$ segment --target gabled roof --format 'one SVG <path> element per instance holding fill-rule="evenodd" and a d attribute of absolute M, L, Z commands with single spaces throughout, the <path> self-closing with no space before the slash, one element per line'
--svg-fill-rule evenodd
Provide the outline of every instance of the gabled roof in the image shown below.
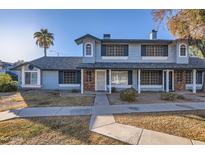
<path fill-rule="evenodd" d="M 205 70 L 205 59 L 202 59 L 194 57 L 190 57 L 189 62 L 188 64 L 184 64 L 170 63 L 142 63 L 118 62 L 106 62 L 88 63 L 82 63 L 78 66 L 79 70 L 80 68 L 101 69 L 200 69 Z"/>
<path fill-rule="evenodd" d="M 78 45 L 81 44 L 84 38 L 91 38 L 98 41 L 100 41 L 102 40 L 90 34 L 85 34 L 87 35 L 84 35 L 81 37 L 75 40 L 75 41 Z"/>
<path fill-rule="evenodd" d="M 99 41 L 103 43 L 147 43 L 162 44 L 169 44 L 173 42 L 174 41 L 176 40 L 159 39 L 152 40 L 150 39 L 111 39 L 113 38 L 107 39 L 101 39 L 89 34 L 87 34 L 83 36 L 75 40 L 75 41 L 77 44 L 81 44 L 83 41 L 83 39 L 87 38 L 91 38 L 95 40 Z"/>
<path fill-rule="evenodd" d="M 17 69 L 22 66 L 28 64 L 30 64 L 42 70 L 63 70 L 72 69 L 76 69 L 77 66 L 81 63 L 82 63 L 82 58 L 80 57 L 42 57 L 37 59 L 36 59 L 29 62 L 26 62 L 17 66 L 11 69 L 13 69 L 13 70 Z"/>

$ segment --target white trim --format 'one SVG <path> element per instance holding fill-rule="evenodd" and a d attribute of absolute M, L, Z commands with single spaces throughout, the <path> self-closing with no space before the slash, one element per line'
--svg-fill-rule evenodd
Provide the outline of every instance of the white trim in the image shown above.
<path fill-rule="evenodd" d="M 168 56 L 142 56 L 142 60 L 167 60 L 168 58 Z"/>
<path fill-rule="evenodd" d="M 169 92 L 169 70 L 166 70 L 166 92 Z"/>
<path fill-rule="evenodd" d="M 179 44 L 179 57 L 187 57 L 187 44 L 183 43 Z M 185 45 L 186 50 L 185 55 L 186 56 L 181 56 L 181 50 L 180 52 L 181 45 Z"/>
<path fill-rule="evenodd" d="M 112 91 L 112 86 L 111 81 L 112 83 L 111 74 L 111 69 L 109 69 L 109 92 L 111 95 Z M 106 73 L 107 73 L 107 72 L 106 71 Z"/>
<path fill-rule="evenodd" d="M 163 85 L 141 85 L 141 88 L 163 88 Z"/>
<path fill-rule="evenodd" d="M 84 56 L 87 57 L 93 57 L 93 43 L 89 42 L 88 42 L 84 44 Z M 87 45 L 90 44 L 91 46 L 91 55 L 86 55 L 86 45 Z"/>
<path fill-rule="evenodd" d="M 113 85 L 112 83 L 111 87 L 120 88 L 131 88 L 133 86 L 131 85 Z M 107 85 L 107 88 L 109 88 L 109 85 Z"/>
<path fill-rule="evenodd" d="M 196 93 L 196 69 L 194 69 L 193 72 L 193 84 L 192 89 L 193 93 Z"/>
<path fill-rule="evenodd" d="M 81 94 L 85 93 L 84 92 L 84 90 L 83 79 L 84 81 L 83 76 L 83 72 L 84 72 L 82 68 L 81 71 Z"/>
<path fill-rule="evenodd" d="M 137 87 L 138 91 L 139 95 L 141 92 L 141 71 L 142 70 L 138 69 L 138 79 L 137 77 L 138 81 L 137 83 L 138 85 L 138 89 Z"/>
<path fill-rule="evenodd" d="M 35 85 L 29 84 L 25 84 L 20 86 L 23 88 L 41 88 L 41 85 Z"/>
<path fill-rule="evenodd" d="M 107 73 L 106 75 L 106 70 L 95 70 L 95 91 L 99 90 L 97 88 L 97 72 L 103 71 L 104 73 L 105 71 L 105 84 L 104 89 L 106 92 L 107 88 L 107 78 L 106 80 L 107 76 L 106 78 Z"/>
<path fill-rule="evenodd" d="M 80 87 L 80 84 L 59 84 L 59 87 Z"/>
<path fill-rule="evenodd" d="M 102 59 L 107 60 L 127 60 L 128 58 L 128 56 L 102 56 Z"/>

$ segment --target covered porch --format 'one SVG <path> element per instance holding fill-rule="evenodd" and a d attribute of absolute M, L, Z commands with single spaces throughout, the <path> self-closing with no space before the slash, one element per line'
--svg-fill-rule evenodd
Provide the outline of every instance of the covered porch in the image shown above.
<path fill-rule="evenodd" d="M 161 91 L 168 92 L 175 91 L 192 90 L 193 93 L 197 93 L 195 92 L 202 87 L 203 79 L 203 72 L 195 69 L 186 70 L 176 69 L 131 69 L 133 70 L 127 69 L 118 69 L 114 68 L 110 69 L 91 69 L 85 68 L 87 69 L 81 69 L 81 93 L 84 93 L 86 91 L 99 92 L 103 91 L 104 92 L 112 93 L 112 87 L 119 89 L 123 89 L 132 87 L 136 89 L 139 94 L 142 91 Z"/>

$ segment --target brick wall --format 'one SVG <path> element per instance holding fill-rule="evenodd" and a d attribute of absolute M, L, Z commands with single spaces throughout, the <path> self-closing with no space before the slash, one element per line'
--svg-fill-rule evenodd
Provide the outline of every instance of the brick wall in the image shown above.
<path fill-rule="evenodd" d="M 87 91 L 95 91 L 95 70 L 84 70 L 83 73 L 83 78 L 84 82 L 83 80 L 84 86 L 84 90 Z M 90 81 L 88 81 L 88 72 L 91 72 L 92 78 L 91 76 L 92 80 Z"/>
<path fill-rule="evenodd" d="M 185 90 L 186 80 L 186 71 L 182 70 L 175 70 L 174 75 L 174 84 L 175 90 Z M 177 73 L 180 73 L 182 75 L 178 75 L 178 79 L 177 77 Z"/>

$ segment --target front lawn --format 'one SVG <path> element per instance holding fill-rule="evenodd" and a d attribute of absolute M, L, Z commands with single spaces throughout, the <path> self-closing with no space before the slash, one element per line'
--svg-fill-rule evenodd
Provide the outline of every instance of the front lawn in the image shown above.
<path fill-rule="evenodd" d="M 34 90 L 27 90 L 25 91 L 14 92 L 8 93 L 0 93 L 0 111 L 4 111 L 4 110 L 20 108 L 25 107 L 40 107 L 59 106 L 88 106 L 93 105 L 94 100 L 94 96 L 85 96 L 78 94 L 78 96 L 74 95 L 64 96 L 60 96 L 60 92 L 56 91 L 52 91 Z"/>
<path fill-rule="evenodd" d="M 179 112 L 149 113 L 137 113 L 133 114 L 115 115 L 115 120 L 120 123 L 134 126 L 151 130 L 167 133 L 173 135 L 184 137 L 197 140 L 204 141 L 205 143 L 205 110 L 201 111 L 195 111 Z"/>
<path fill-rule="evenodd" d="M 40 144 L 123 144 L 122 142 L 103 136 L 96 133 L 90 132 L 88 126 L 90 117 L 86 116 L 77 116 L 73 117 L 42 117 L 40 118 L 14 119 L 2 122 L 0 122 L 0 144 L 35 144 L 33 145 Z"/>

